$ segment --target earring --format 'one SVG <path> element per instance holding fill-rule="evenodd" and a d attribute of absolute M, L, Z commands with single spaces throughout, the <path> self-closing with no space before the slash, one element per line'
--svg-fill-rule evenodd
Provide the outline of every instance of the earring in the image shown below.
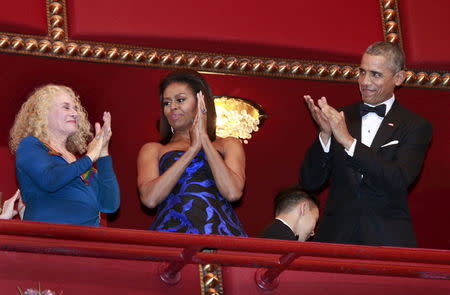
<path fill-rule="evenodd" d="M 172 126 L 170 127 L 172 134 L 174 134 L 174 130 Z"/>

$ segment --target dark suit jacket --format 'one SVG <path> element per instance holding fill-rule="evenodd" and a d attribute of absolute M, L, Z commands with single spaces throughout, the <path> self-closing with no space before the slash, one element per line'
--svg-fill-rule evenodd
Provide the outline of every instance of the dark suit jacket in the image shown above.
<path fill-rule="evenodd" d="M 359 115 L 359 103 L 348 106 L 343 108 L 349 132 L 357 141 L 353 157 L 348 156 L 343 147 L 332 138 L 330 152 L 325 154 L 318 139 L 313 144 L 307 152 L 301 170 L 301 182 L 306 189 L 316 190 L 322 187 L 329 178 L 331 182 L 330 191 L 325 212 L 319 227 L 316 241 L 324 242 L 411 247 L 417 246 L 412 226 L 407 200 L 407 192 L 408 188 L 418 176 L 432 135 L 432 127 L 428 121 L 404 108 L 395 101 L 391 109 L 382 122 L 370 148 L 361 143 L 361 119 Z M 399 143 L 385 145 L 395 140 Z"/>
<path fill-rule="evenodd" d="M 277 239 L 288 240 L 297 240 L 297 239 L 293 231 L 286 225 L 281 221 L 277 219 L 273 219 L 275 220 L 269 225 L 268 225 L 260 236 L 260 237 L 265 238 Z"/>

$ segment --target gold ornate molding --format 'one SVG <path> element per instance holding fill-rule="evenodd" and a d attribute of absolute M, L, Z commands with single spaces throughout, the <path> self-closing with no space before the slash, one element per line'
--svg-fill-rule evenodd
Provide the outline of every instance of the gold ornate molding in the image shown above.
<path fill-rule="evenodd" d="M 222 271 L 220 265 L 212 264 L 207 264 L 203 265 L 199 265 L 201 291 L 201 295 L 220 295 L 224 294 L 223 288 Z"/>
<path fill-rule="evenodd" d="M 385 41 L 388 41 L 392 43 L 396 43 L 403 47 L 402 40 L 400 23 L 400 19 L 398 5 L 398 1 L 394 0 L 380 0 L 381 15 L 382 23 L 382 27 Z"/>
<path fill-rule="evenodd" d="M 131 46 L 108 43 L 73 40 L 69 38 L 67 27 L 67 9 L 65 0 L 47 0 L 47 13 L 48 35 L 44 36 L 24 35 L 0 32 L 0 52 L 74 60 L 159 68 L 189 68 L 197 71 L 230 74 L 295 79 L 347 82 L 356 82 L 359 75 L 358 65 L 332 62 L 293 59 L 271 58 L 252 56 L 246 56 L 155 48 Z M 409 69 L 404 85 L 410 87 L 445 89 L 450 90 L 450 74 L 438 71 L 417 71 Z M 401 42 L 401 34 L 397 0 L 380 0 L 380 4 L 384 35 L 386 40 L 393 42 Z"/>
<path fill-rule="evenodd" d="M 398 44 L 403 48 L 400 20 L 400 15 L 398 5 L 398 0 L 380 0 L 381 15 L 383 26 L 384 37 L 386 41 Z M 450 89 L 450 73 L 429 72 L 417 70 L 406 70 L 406 78 L 404 84 L 408 86 L 438 88 L 443 88 Z"/>
<path fill-rule="evenodd" d="M 56 41 L 67 41 L 68 39 L 67 17 L 65 0 L 47 0 L 47 7 L 46 11 L 47 15 L 47 21 L 48 35 L 51 40 Z"/>

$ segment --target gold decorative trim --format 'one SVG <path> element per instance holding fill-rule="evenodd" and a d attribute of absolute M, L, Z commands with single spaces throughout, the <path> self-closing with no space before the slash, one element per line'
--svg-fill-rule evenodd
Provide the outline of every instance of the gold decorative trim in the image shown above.
<path fill-rule="evenodd" d="M 59 41 L 68 40 L 67 16 L 65 0 L 47 0 L 47 7 L 46 11 L 47 15 L 47 21 L 48 35 L 52 40 Z"/>
<path fill-rule="evenodd" d="M 398 2 L 395 0 L 380 0 L 381 15 L 382 23 L 382 27 L 385 41 L 390 41 L 388 42 L 399 44 L 399 46 L 403 47 L 402 40 L 400 21 L 400 16 L 398 6 Z"/>
<path fill-rule="evenodd" d="M 48 36 L 24 35 L 0 32 L 0 52 L 62 59 L 159 68 L 189 68 L 197 71 L 241 75 L 258 76 L 278 78 L 346 82 L 356 82 L 359 75 L 358 65 L 320 61 L 244 56 L 224 54 L 132 46 L 108 43 L 73 40 L 68 38 L 67 23 L 67 10 L 65 0 L 47 0 L 47 12 Z M 407 73 L 407 78 L 404 85 L 408 87 L 433 88 L 450 90 L 450 74 L 437 71 L 416 71 L 411 69 Z M 397 0 L 380 0 L 383 22 L 383 31 L 386 39 L 392 42 L 401 42 L 401 36 Z"/>
<path fill-rule="evenodd" d="M 201 291 L 201 295 L 224 295 L 223 287 L 222 272 L 220 265 L 212 264 L 208 264 L 204 265 L 199 265 Z"/>

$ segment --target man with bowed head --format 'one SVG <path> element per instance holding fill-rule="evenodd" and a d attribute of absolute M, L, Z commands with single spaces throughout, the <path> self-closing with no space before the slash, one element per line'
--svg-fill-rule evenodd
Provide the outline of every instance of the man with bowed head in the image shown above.
<path fill-rule="evenodd" d="M 266 227 L 260 237 L 266 238 L 287 240 L 300 241 L 305 241 L 314 235 L 314 231 L 319 215 L 319 211 L 316 199 L 307 193 L 298 185 L 283 190 L 276 196 L 274 201 L 275 205 L 275 219 Z"/>
<path fill-rule="evenodd" d="M 338 111 L 330 105 L 325 97 L 318 99 L 316 104 L 309 94 L 303 97 L 320 132 L 318 138 L 307 151 L 301 170 L 301 182 L 307 190 L 318 190 L 330 179 L 331 185 L 326 208 L 317 233 L 317 241 L 322 242 L 411 247 L 416 247 L 416 241 L 411 222 L 407 199 L 408 189 L 418 176 L 432 135 L 432 125 L 425 119 L 401 106 L 394 94 L 394 89 L 402 84 L 405 78 L 403 52 L 397 45 L 387 42 L 378 42 L 369 46 L 362 57 L 358 82 L 362 101 L 345 107 Z"/>

